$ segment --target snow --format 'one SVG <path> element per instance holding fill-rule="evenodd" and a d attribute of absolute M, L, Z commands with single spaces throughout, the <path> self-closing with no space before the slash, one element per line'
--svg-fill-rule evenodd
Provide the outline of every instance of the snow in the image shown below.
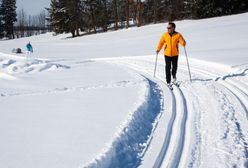
<path fill-rule="evenodd" d="M 187 48 L 193 80 L 190 84 L 184 49 L 180 48 L 179 70 L 177 78 L 182 82 L 180 87 L 173 86 L 173 92 L 165 85 L 164 62 L 162 51 L 159 57 L 156 78 L 153 77 L 155 58 L 154 53 L 159 39 L 165 30 L 166 24 L 158 24 L 99 34 L 79 37 L 74 39 L 70 38 L 68 34 L 53 36 L 52 33 L 26 38 L 4 41 L 0 41 L 0 130 L 1 134 L 0 145 L 0 167 L 39 167 L 65 168 L 70 167 L 197 167 L 248 167 L 248 92 L 247 88 L 248 60 L 247 53 L 248 23 L 247 19 L 248 13 L 243 14 L 199 20 L 186 20 L 176 22 L 178 31 L 183 35 L 187 42 Z M 27 58 L 25 54 L 14 55 L 9 52 L 14 48 L 23 48 L 30 40 L 34 48 L 34 54 Z"/>
<path fill-rule="evenodd" d="M 139 98 L 139 92 L 143 93 L 146 89 L 144 80 L 134 76 L 121 69 L 100 63 L 88 62 L 76 62 L 75 66 L 68 68 L 61 68 L 50 70 L 23 73 L 25 66 L 19 71 L 22 73 L 13 73 L 7 68 L 0 69 L 5 73 L 13 75 L 16 79 L 13 82 L 7 79 L 1 79 L 1 96 L 0 100 L 1 104 L 0 118 L 2 138 L 0 147 L 2 151 L 0 155 L 0 167 L 14 167 L 18 166 L 23 167 L 61 167 L 76 167 L 91 160 L 114 136 L 119 129 L 121 123 L 126 120 L 128 114 L 136 108 L 136 102 Z M 54 63 L 46 63 L 35 60 L 30 62 L 36 69 Z M 24 65 L 23 60 L 16 60 L 15 64 L 20 65 Z M 2 58 L 10 62 L 15 62 L 10 59 Z M 125 97 L 129 97 L 128 101 Z"/>

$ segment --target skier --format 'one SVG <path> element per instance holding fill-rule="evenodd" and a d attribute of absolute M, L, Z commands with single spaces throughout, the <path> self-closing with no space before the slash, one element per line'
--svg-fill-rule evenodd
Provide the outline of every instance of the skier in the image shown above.
<path fill-rule="evenodd" d="M 178 59 L 179 51 L 178 44 L 179 42 L 182 46 L 186 46 L 186 42 L 181 34 L 175 31 L 176 26 L 175 23 L 171 22 L 169 22 L 167 26 L 168 31 L 164 33 L 160 39 L 156 52 L 158 55 L 163 46 L 165 46 L 164 49 L 165 62 L 166 66 L 165 65 L 166 77 L 167 84 L 171 89 L 172 84 L 171 83 L 171 74 L 173 78 L 173 84 L 176 84 L 177 79 L 176 76 L 178 63 Z M 171 64 L 172 66 L 172 72 L 171 69 Z"/>
<path fill-rule="evenodd" d="M 33 48 L 30 42 L 26 45 L 27 52 L 26 50 L 26 53 L 27 57 L 30 57 L 33 52 Z"/>

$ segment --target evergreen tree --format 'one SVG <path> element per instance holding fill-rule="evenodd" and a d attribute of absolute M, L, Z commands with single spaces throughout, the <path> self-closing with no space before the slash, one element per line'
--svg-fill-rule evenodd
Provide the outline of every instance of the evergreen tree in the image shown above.
<path fill-rule="evenodd" d="M 107 31 L 107 27 L 110 19 L 109 14 L 110 16 L 110 1 L 108 0 L 83 0 L 84 14 L 85 14 L 84 17 L 86 19 L 87 25 L 89 31 L 93 30 L 95 34 L 97 32 L 97 28 L 102 28 L 103 31 Z"/>
<path fill-rule="evenodd" d="M 184 8 L 185 12 L 189 18 L 205 18 L 219 16 L 226 15 L 235 14 L 243 12 L 248 11 L 248 1 L 246 0 L 185 0 L 185 6 Z"/>
<path fill-rule="evenodd" d="M 129 18 L 135 19 L 137 26 L 154 22 L 173 21 L 187 18 L 191 18 L 195 19 L 226 15 L 248 11 L 248 0 L 183 0 L 51 0 L 51 6 L 49 10 L 50 18 L 50 23 L 53 29 L 56 33 L 71 32 L 73 37 L 78 36 L 79 34 L 79 30 L 88 30 L 88 33 L 92 31 L 95 33 L 100 30 L 107 31 L 109 24 L 114 23 L 115 30 L 120 28 L 129 27 L 128 22 Z"/>
<path fill-rule="evenodd" d="M 124 3 L 125 1 L 125 8 L 126 22 L 126 28 L 129 28 L 129 24 L 130 10 L 130 4 L 129 0 L 125 0 Z"/>
<path fill-rule="evenodd" d="M 0 18 L 0 39 L 4 37 L 3 24 L 2 26 L 1 16 Z"/>
<path fill-rule="evenodd" d="M 81 35 L 79 33 L 80 26 L 81 27 L 82 27 L 83 21 L 82 9 L 81 0 L 65 0 L 66 4 L 66 15 L 68 16 L 67 20 L 66 29 L 70 32 L 71 32 L 73 37 Z"/>
<path fill-rule="evenodd" d="M 50 6 L 50 8 L 48 10 L 50 16 L 49 20 L 51 28 L 57 33 L 62 33 L 66 32 L 66 33 L 70 32 L 72 35 L 72 37 L 79 36 L 79 29 L 83 27 L 82 25 L 83 23 L 82 9 L 82 5 L 80 0 L 69 0 L 71 1 L 65 0 L 52 0 Z"/>
<path fill-rule="evenodd" d="M 247 9 L 247 4 L 248 4 L 247 0 L 218 0 L 220 1 L 215 1 L 215 10 L 216 8 L 215 15 L 218 16 L 223 15 L 227 15 L 234 14 L 242 12 L 247 11 L 248 7 Z"/>
<path fill-rule="evenodd" d="M 16 0 L 2 0 L 2 3 L 0 7 L 0 16 L 1 20 L 0 27 L 0 33 L 1 31 L 1 26 L 2 28 L 2 32 L 4 32 L 4 35 L 10 39 L 14 38 L 14 22 L 16 22 L 17 21 L 16 16 L 17 18 L 16 9 Z"/>
<path fill-rule="evenodd" d="M 98 3 L 97 0 L 83 0 L 83 6 L 85 7 L 84 9 L 86 16 L 86 17 L 87 26 L 89 30 L 90 32 L 92 28 L 96 34 L 97 30 L 97 7 Z"/>
<path fill-rule="evenodd" d="M 113 13 L 115 24 L 115 30 L 118 30 L 118 20 L 119 22 L 118 13 L 118 0 L 112 0 L 112 5 Z"/>
<path fill-rule="evenodd" d="M 144 20 L 146 23 L 150 23 L 154 22 L 155 23 L 159 20 L 158 17 L 158 11 L 156 7 L 155 8 L 155 3 L 159 0 L 146 0 L 145 2 L 144 11 L 144 15 L 143 13 Z"/>
<path fill-rule="evenodd" d="M 63 13 L 64 14 L 62 7 L 62 6 L 59 0 L 51 0 L 50 8 L 46 9 L 48 10 L 50 16 L 48 20 L 52 30 L 56 33 L 61 33 L 65 32 L 62 30 L 64 29 L 63 27 L 64 17 Z"/>
<path fill-rule="evenodd" d="M 2 18 L 1 13 L 0 15 L 0 39 L 4 37 L 3 31 Z M 2 1 L 1 0 L 0 1 L 0 7 L 2 3 Z"/>
<path fill-rule="evenodd" d="M 97 26 L 102 28 L 103 31 L 107 31 L 108 24 L 109 18 L 109 1 L 105 0 L 98 0 L 96 13 L 97 17 Z"/>
<path fill-rule="evenodd" d="M 2 22 L 2 18 L 0 14 L 0 39 L 4 37 L 4 32 Z"/>

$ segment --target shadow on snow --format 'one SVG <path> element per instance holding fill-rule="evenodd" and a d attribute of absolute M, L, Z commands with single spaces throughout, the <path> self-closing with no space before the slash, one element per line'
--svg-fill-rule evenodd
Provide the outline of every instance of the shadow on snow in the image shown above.
<path fill-rule="evenodd" d="M 143 153 L 149 145 L 149 140 L 152 133 L 156 124 L 157 120 L 161 113 L 163 106 L 163 100 L 161 92 L 157 84 L 146 78 L 149 84 L 148 93 L 146 99 L 142 105 L 133 113 L 132 118 L 127 125 L 123 129 L 118 137 L 114 139 L 112 143 L 110 148 L 102 155 L 98 158 L 94 160 L 95 161 L 86 167 L 93 168 L 99 168 L 97 167 L 106 168 L 120 168 L 124 167 L 127 168 L 131 168 L 138 167 L 142 161 Z"/>

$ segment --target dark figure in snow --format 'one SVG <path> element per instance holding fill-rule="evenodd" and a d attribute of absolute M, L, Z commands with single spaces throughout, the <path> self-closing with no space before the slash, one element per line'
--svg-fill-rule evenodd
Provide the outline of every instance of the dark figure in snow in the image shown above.
<path fill-rule="evenodd" d="M 176 83 L 176 77 L 178 62 L 179 51 L 179 47 L 178 44 L 181 44 L 182 46 L 186 46 L 186 43 L 182 35 L 179 33 L 175 31 L 176 26 L 175 23 L 170 22 L 169 24 L 168 22 L 167 29 L 168 31 L 163 34 L 159 42 L 156 53 L 158 54 L 164 45 L 164 52 L 166 67 L 165 65 L 166 75 L 166 80 L 168 85 L 171 85 L 171 74 L 173 78 L 173 83 Z M 171 65 L 172 67 L 172 72 L 171 69 Z"/>

